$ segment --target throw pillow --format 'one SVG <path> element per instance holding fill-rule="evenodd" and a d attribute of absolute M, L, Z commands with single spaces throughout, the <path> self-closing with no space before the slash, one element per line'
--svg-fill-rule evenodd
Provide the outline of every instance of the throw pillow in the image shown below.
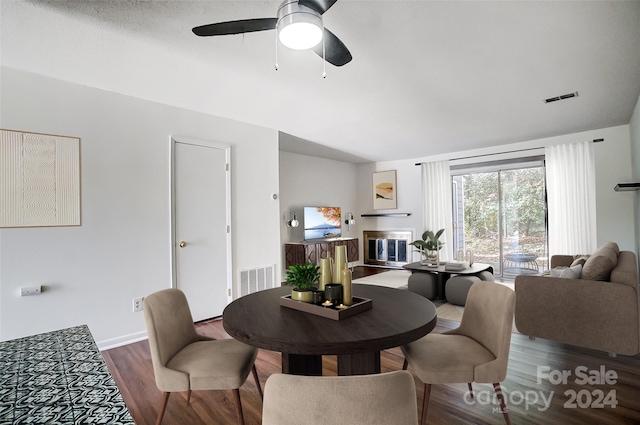
<path fill-rule="evenodd" d="M 564 266 L 559 266 L 549 270 L 549 275 L 552 277 L 560 277 L 561 272 L 566 269 L 568 268 Z"/>
<path fill-rule="evenodd" d="M 581 256 L 576 256 L 574 261 L 572 262 L 570 266 L 574 266 L 580 264 L 582 267 L 585 264 L 589 256 L 587 255 L 583 255 Z"/>
<path fill-rule="evenodd" d="M 620 252 L 619 247 L 616 242 L 606 242 L 608 243 L 604 243 L 600 248 L 602 248 L 604 247 L 612 249 L 614 251 L 616 256 L 618 256 Z"/>
<path fill-rule="evenodd" d="M 603 245 L 599 248 L 588 258 L 583 267 L 582 274 L 582 279 L 588 280 L 605 281 L 609 280 L 611 271 L 617 265 L 617 255 L 616 251 L 617 245 L 612 243 L 608 243 Z"/>
<path fill-rule="evenodd" d="M 557 267 L 551 270 L 551 277 L 563 278 L 572 279 L 580 279 L 582 270 L 582 265 L 578 264 L 570 267 Z"/>

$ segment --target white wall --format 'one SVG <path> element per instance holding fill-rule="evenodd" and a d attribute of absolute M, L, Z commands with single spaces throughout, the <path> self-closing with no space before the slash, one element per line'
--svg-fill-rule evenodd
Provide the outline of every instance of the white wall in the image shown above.
<path fill-rule="evenodd" d="M 620 249 L 629 250 L 636 252 L 635 207 L 635 192 L 617 192 L 613 189 L 617 183 L 633 181 L 633 179 L 629 125 L 605 129 L 601 132 L 606 141 L 594 144 L 594 152 L 596 159 L 596 191 L 597 237 L 598 245 L 608 241 L 618 242 Z"/>
<path fill-rule="evenodd" d="M 276 131 L 103 91 L 7 68 L 1 68 L 0 128 L 81 137 L 82 226 L 59 228 L 17 228 L 0 230 L 0 339 L 5 340 L 74 325 L 87 323 L 100 347 L 127 342 L 145 336 L 143 313 L 132 313 L 132 299 L 170 286 L 170 135 L 178 135 L 230 144 L 232 148 L 233 278 L 236 285 L 237 269 L 273 264 L 280 268 L 279 204 L 270 195 L 278 192 L 278 137 Z M 43 284 L 46 289 L 41 296 L 19 298 L 18 293 L 20 286 Z"/>
<path fill-rule="evenodd" d="M 640 182 L 640 95 L 636 105 L 629 125 L 630 129 L 631 153 L 632 153 L 631 157 L 633 169 L 632 170 L 633 175 L 632 182 Z M 640 191 L 635 191 L 635 213 L 636 235 L 636 253 L 640 253 Z"/>
<path fill-rule="evenodd" d="M 282 263 L 284 265 L 284 244 L 290 242 L 299 242 L 304 240 L 303 221 L 302 215 L 304 206 L 330 206 L 341 207 L 343 217 L 342 232 L 342 237 L 360 237 L 356 226 L 352 226 L 348 229 L 344 222 L 346 212 L 353 212 L 356 220 L 356 225 L 360 220 L 356 210 L 357 200 L 357 195 L 355 182 L 357 173 L 356 165 L 350 163 L 286 152 L 280 152 L 280 231 Z M 290 211 L 295 211 L 301 225 L 296 228 L 290 228 L 286 226 L 286 221 L 290 219 Z"/>
<path fill-rule="evenodd" d="M 360 218 L 357 226 L 360 237 L 360 251 L 362 260 L 364 254 L 362 237 L 363 231 L 372 230 L 394 230 L 411 231 L 413 240 L 419 238 L 424 231 L 421 183 L 421 168 L 414 165 L 416 161 L 412 160 L 400 160 L 398 161 L 390 161 L 371 164 L 362 164 L 358 166 L 358 215 L 363 214 L 410 213 L 409 217 L 374 217 Z M 389 171 L 387 170 L 396 170 L 397 196 L 397 210 L 373 210 L 373 191 L 372 186 L 373 172 Z M 413 251 L 413 261 L 420 261 L 420 255 Z"/>
<path fill-rule="evenodd" d="M 358 227 L 361 235 L 362 230 L 391 229 L 406 229 L 414 231 L 414 238 L 423 232 L 423 219 L 420 168 L 414 163 L 489 154 L 496 154 L 508 151 L 543 147 L 552 145 L 604 138 L 604 142 L 594 144 L 596 161 L 597 221 L 597 234 L 598 244 L 610 241 L 616 241 L 621 249 L 636 251 L 636 237 L 634 203 L 635 192 L 616 192 L 612 189 L 619 182 L 632 181 L 631 144 L 628 125 L 609 128 L 489 148 L 429 157 L 417 158 L 413 160 L 381 162 L 374 164 L 363 164 L 358 167 L 358 214 L 365 212 L 372 212 L 371 175 L 372 171 L 397 170 L 398 188 L 398 209 L 389 212 L 409 212 L 413 215 L 408 218 L 387 218 L 361 219 Z M 478 162 L 487 158 L 477 158 Z"/>

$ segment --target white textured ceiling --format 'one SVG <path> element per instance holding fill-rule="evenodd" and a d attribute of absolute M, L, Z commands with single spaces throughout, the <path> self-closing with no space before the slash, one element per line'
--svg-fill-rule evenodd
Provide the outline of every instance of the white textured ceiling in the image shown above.
<path fill-rule="evenodd" d="M 367 1 L 339 0 L 324 16 L 324 24 L 349 47 L 354 61 L 340 68 L 327 64 L 327 79 L 322 79 L 323 61 L 311 51 L 297 52 L 278 47 L 279 71 L 275 71 L 275 31 L 268 31 L 232 36 L 199 38 L 192 34 L 191 27 L 221 21 L 275 16 L 279 1 L 27 1 L 1 0 L 1 65 L 280 130 L 288 150 L 309 146 L 347 153 L 344 157 L 355 162 L 412 158 L 517 142 L 628 123 L 640 93 L 640 1 L 468 1 Z M 579 91 L 578 98 L 544 105 L 544 98 Z"/>

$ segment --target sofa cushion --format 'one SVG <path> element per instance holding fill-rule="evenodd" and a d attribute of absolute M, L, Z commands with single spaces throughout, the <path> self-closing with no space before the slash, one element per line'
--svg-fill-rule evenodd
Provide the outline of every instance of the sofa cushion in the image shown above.
<path fill-rule="evenodd" d="M 550 271 L 550 276 L 553 277 L 572 279 L 580 279 L 581 275 L 582 267 L 584 267 L 580 264 L 569 267 L 556 267 Z"/>
<path fill-rule="evenodd" d="M 583 267 L 581 278 L 587 280 L 608 281 L 612 270 L 616 266 L 619 250 L 616 243 L 610 242 L 600 247 L 588 258 Z"/>

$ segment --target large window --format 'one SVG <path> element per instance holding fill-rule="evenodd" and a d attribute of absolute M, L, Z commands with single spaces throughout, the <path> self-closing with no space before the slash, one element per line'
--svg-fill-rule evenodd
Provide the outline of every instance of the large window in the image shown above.
<path fill-rule="evenodd" d="M 454 240 L 454 254 L 460 250 L 473 250 L 475 261 L 491 264 L 496 275 L 508 278 L 521 274 L 537 274 L 548 268 L 547 230 L 546 221 L 544 163 L 541 158 L 530 158 L 526 160 L 486 164 L 474 166 L 452 167 Z"/>

